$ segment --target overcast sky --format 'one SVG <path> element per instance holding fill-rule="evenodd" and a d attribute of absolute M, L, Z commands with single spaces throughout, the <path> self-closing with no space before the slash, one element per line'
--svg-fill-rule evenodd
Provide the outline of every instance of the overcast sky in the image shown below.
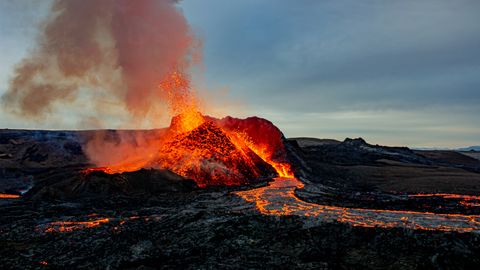
<path fill-rule="evenodd" d="M 184 0 L 179 5 L 193 29 L 204 42 L 204 71 L 196 77 L 202 91 L 221 102 L 220 96 L 227 100 L 221 112 L 241 116 L 258 115 L 273 121 L 288 137 L 301 136 L 342 139 L 346 137 L 362 137 L 371 143 L 433 147 L 453 147 L 480 144 L 480 1 L 472 0 L 352 1 L 280 0 Z M 0 94 L 7 89 L 13 66 L 31 49 L 35 35 L 35 26 L 48 11 L 48 1 L 8 0 L 0 2 L 0 50 L 3 58 L 0 64 Z M 0 117 L 0 127 L 73 128 L 69 124 L 41 123 L 29 126 L 3 113 Z"/>

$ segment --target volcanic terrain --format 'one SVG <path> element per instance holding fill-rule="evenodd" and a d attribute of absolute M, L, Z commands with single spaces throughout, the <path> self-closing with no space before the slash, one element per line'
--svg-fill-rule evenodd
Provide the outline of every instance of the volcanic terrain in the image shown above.
<path fill-rule="evenodd" d="M 366 269 L 459 269 L 472 268 L 480 263 L 480 161 L 461 152 L 447 151 L 416 151 L 403 147 L 388 147 L 370 144 L 361 139 L 347 139 L 343 141 L 297 138 L 286 139 L 274 125 L 261 118 L 238 119 L 229 117 L 221 119 L 206 117 L 204 122 L 188 132 L 173 132 L 176 120 L 169 129 L 141 131 L 50 131 L 0 130 L 0 263 L 4 269 L 24 268 L 195 269 Z M 145 158 L 102 167 L 92 164 L 85 154 L 86 145 L 100 136 L 118 144 L 127 137 L 129 143 L 138 144 L 145 140 L 155 142 L 155 149 Z"/>

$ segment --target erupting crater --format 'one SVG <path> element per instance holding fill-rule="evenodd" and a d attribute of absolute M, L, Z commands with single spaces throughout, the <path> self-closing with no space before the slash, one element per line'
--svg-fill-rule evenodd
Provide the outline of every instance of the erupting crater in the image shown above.
<path fill-rule="evenodd" d="M 100 171 L 110 174 L 135 171 L 144 168 L 167 169 L 186 178 L 193 179 L 199 187 L 243 185 L 257 182 L 263 179 L 277 177 L 292 177 L 293 175 L 283 143 L 283 135 L 277 127 L 267 120 L 256 117 L 241 119 L 230 117 L 219 119 L 202 115 L 195 111 L 190 111 L 172 118 L 170 127 L 148 146 L 151 150 L 146 154 L 139 155 L 135 153 L 129 156 L 127 160 L 119 163 L 103 164 L 99 167 L 85 169 L 85 173 Z"/>
<path fill-rule="evenodd" d="M 219 185 L 241 185 L 260 178 L 273 177 L 277 175 L 272 166 L 263 160 L 249 148 L 239 140 L 235 140 L 227 135 L 220 127 L 210 121 L 206 121 L 195 129 L 189 132 L 177 135 L 173 140 L 169 141 L 161 148 L 157 158 L 149 166 L 163 168 L 167 168 L 185 177 L 195 179 L 197 183 L 200 187 Z"/>

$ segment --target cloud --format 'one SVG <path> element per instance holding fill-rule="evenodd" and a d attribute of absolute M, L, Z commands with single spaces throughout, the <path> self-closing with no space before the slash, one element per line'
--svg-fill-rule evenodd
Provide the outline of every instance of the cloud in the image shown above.
<path fill-rule="evenodd" d="M 250 1 L 227 2 L 212 0 L 205 2 L 186 1 L 181 5 L 193 27 L 202 33 L 205 41 L 206 76 L 211 87 L 228 86 L 232 95 L 246 101 L 254 114 L 262 114 L 280 125 L 287 134 L 318 136 L 349 136 L 345 131 L 350 126 L 357 126 L 355 117 L 341 121 L 343 128 L 320 115 L 355 111 L 360 114 L 374 111 L 389 117 L 383 121 L 377 121 L 373 116 L 362 121 L 362 132 L 351 132 L 361 135 L 376 133 L 375 139 L 382 141 L 401 141 L 401 136 L 394 136 L 399 132 L 387 122 L 397 122 L 404 117 L 418 117 L 431 126 L 444 126 L 446 136 L 440 141 L 430 142 L 447 144 L 472 142 L 472 136 L 461 132 L 453 137 L 454 130 L 469 130 L 468 126 L 479 125 L 476 115 L 480 115 L 480 50 L 480 19 L 477 12 L 480 8 L 480 2 L 467 0 L 453 1 L 442 0 L 404 1 Z M 412 139 L 409 143 L 420 141 L 427 143 L 431 132 L 419 129 L 414 123 L 400 125 Z M 452 116 L 462 119 L 462 126 L 455 125 Z M 215 14 L 206 12 L 211 5 L 217 6 Z M 395 130 L 388 135 L 378 130 Z"/>
<path fill-rule="evenodd" d="M 260 1 L 259 5 L 246 0 L 235 4 L 210 1 L 218 5 L 219 15 L 196 19 L 193 10 L 188 14 L 194 26 L 207 28 L 204 32 L 205 38 L 207 67 L 215 77 L 211 77 L 212 81 L 243 81 L 250 86 L 261 84 L 256 89 L 244 90 L 254 92 L 261 86 L 275 86 L 274 89 L 262 89 L 262 92 L 274 91 L 287 94 L 293 90 L 286 87 L 297 87 L 296 91 L 318 84 L 328 84 L 390 80 L 398 82 L 416 80 L 427 77 L 433 81 L 438 74 L 443 78 L 449 73 L 455 76 L 457 72 L 470 71 L 474 72 L 479 68 L 480 56 L 476 49 L 480 45 L 479 22 L 475 7 L 480 5 L 471 1 L 460 1 L 453 4 L 449 1 L 364 1 L 360 4 L 356 1 L 309 1 L 293 4 L 289 1 L 279 1 L 274 5 L 269 1 Z M 360 89 L 360 91 L 386 91 L 379 89 Z M 183 8 L 189 7 L 186 1 Z M 285 87 L 276 87 L 286 83 Z"/>

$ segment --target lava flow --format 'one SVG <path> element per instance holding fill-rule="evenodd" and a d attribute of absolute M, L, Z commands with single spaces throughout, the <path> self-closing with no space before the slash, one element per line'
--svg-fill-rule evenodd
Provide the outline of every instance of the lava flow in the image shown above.
<path fill-rule="evenodd" d="M 278 178 L 268 186 L 251 190 L 236 192 L 236 194 L 249 202 L 255 203 L 258 210 L 263 214 L 280 216 L 285 215 L 302 216 L 309 217 L 311 222 L 323 222 L 334 221 L 348 223 L 354 226 L 390 228 L 397 227 L 404 227 L 414 229 L 444 231 L 454 231 L 461 232 L 480 231 L 480 215 L 446 214 L 439 214 L 427 212 L 384 210 L 349 208 L 321 205 L 306 202 L 297 198 L 294 193 L 296 188 L 302 188 L 304 184 L 295 178 Z"/>
<path fill-rule="evenodd" d="M 16 199 L 20 198 L 20 195 L 16 194 L 10 194 L 0 193 L 0 199 Z"/>
<path fill-rule="evenodd" d="M 458 201 L 458 203 L 464 206 L 469 208 L 480 207 L 480 196 L 468 195 L 457 194 L 443 193 L 422 193 L 418 194 L 414 194 L 408 196 L 410 197 L 425 198 L 433 198 L 437 197 L 438 198 L 449 199 Z"/>
<path fill-rule="evenodd" d="M 110 222 L 108 218 L 97 218 L 99 219 L 94 219 L 86 221 L 59 221 L 51 222 L 45 225 L 45 227 L 43 231 L 48 233 L 53 232 L 71 232 L 76 230 L 80 230 L 88 228 L 96 227 L 102 224 Z"/>

